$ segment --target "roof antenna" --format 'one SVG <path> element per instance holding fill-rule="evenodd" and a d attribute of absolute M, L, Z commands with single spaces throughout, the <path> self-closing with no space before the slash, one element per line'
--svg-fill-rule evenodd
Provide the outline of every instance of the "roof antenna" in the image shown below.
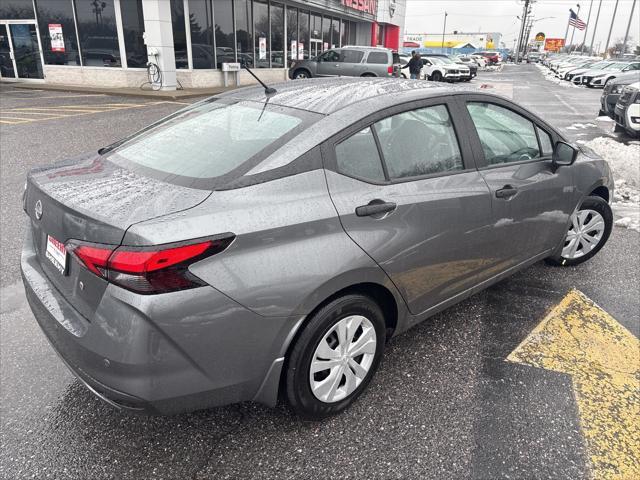
<path fill-rule="evenodd" d="M 271 98 L 273 96 L 277 93 L 276 89 L 269 87 L 259 78 L 255 75 L 251 69 L 247 66 L 246 62 L 242 62 L 242 67 L 244 67 L 264 88 L 264 92 L 267 98 Z"/>

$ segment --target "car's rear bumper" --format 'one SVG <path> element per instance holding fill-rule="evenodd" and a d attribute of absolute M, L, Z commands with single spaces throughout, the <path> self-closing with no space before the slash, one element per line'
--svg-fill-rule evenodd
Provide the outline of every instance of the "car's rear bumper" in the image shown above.
<path fill-rule="evenodd" d="M 194 410 L 249 400 L 275 405 L 281 368 L 285 350 L 300 318 L 264 317 L 251 312 L 209 286 L 164 295 L 142 296 L 109 285 L 92 319 L 85 318 L 57 291 L 40 266 L 29 234 L 22 253 L 21 268 L 27 299 L 37 321 L 53 347 L 69 368 L 92 392 L 116 407 L 134 411 L 163 414 Z"/>

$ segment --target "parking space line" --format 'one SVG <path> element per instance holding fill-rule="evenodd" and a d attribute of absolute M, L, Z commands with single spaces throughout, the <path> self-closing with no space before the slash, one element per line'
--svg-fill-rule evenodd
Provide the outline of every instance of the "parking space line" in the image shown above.
<path fill-rule="evenodd" d="M 16 117 L 0 117 L 0 123 L 11 124 L 28 123 L 32 121 L 29 119 L 20 118 Z"/>
<path fill-rule="evenodd" d="M 153 105 L 153 103 L 147 103 L 143 104 L 137 103 L 107 103 L 103 104 L 77 105 L 65 105 L 45 107 L 14 107 L 0 112 L 0 115 L 7 119 L 19 120 L 14 122 L 10 121 L 2 122 L 7 124 L 30 123 L 36 122 L 76 116 L 110 112 L 126 109 L 141 108 Z M 45 118 L 35 118 L 35 116 L 40 116 Z"/>
<path fill-rule="evenodd" d="M 613 318 L 582 293 L 573 289 L 564 298 L 508 357 L 508 361 L 519 363 L 571 375 L 583 432 L 595 479 L 623 479 L 640 478 L 640 372 L 640 341 Z"/>

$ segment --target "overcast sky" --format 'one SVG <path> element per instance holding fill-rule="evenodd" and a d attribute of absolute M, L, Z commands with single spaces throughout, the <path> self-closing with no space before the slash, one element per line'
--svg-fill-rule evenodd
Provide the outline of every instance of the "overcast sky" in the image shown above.
<path fill-rule="evenodd" d="M 454 30 L 469 32 L 500 32 L 507 47 L 511 48 L 519 32 L 519 20 L 515 17 L 522 14 L 523 0 L 407 0 L 406 24 L 405 33 L 442 33 L 444 12 L 448 13 L 446 31 L 451 34 Z M 532 33 L 543 32 L 549 37 L 564 38 L 569 16 L 569 8 L 577 10 L 576 3 L 581 4 L 580 17 L 586 24 L 591 0 L 572 1 L 566 0 L 537 0 L 533 7 L 533 13 L 536 19 L 541 19 L 534 24 Z M 616 0 L 603 0 L 595 38 L 594 47 L 601 41 L 604 49 L 614 10 Z M 617 12 L 612 34 L 612 42 L 624 36 L 630 16 L 633 0 L 619 0 Z M 640 38 L 640 0 L 637 0 L 630 32 L 634 45 Z M 594 0 L 587 35 L 587 44 L 590 43 L 600 0 Z M 576 29 L 574 43 L 581 42 L 585 34 Z M 572 37 L 570 29 L 567 41 Z"/>

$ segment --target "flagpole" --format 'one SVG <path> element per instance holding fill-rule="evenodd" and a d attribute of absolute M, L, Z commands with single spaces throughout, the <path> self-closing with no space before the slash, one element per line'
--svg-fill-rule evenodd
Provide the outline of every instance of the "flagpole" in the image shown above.
<path fill-rule="evenodd" d="M 629 32 L 632 21 L 634 10 L 635 10 L 636 0 L 634 0 L 632 6 L 628 24 L 627 29 L 625 35 L 622 51 L 623 56 L 626 52 L 627 43 L 629 36 Z"/>
<path fill-rule="evenodd" d="M 585 32 L 583 41 L 581 47 L 580 54 L 583 55 L 583 52 L 587 37 L 588 30 L 589 26 L 592 9 L 593 4 L 593 0 L 591 0 L 589 10 L 587 22 L 585 29 Z"/>
<path fill-rule="evenodd" d="M 592 36 L 590 47 L 589 55 L 592 56 L 593 52 L 593 46 L 596 32 L 600 13 L 602 4 L 602 0 L 600 0 L 598 9 L 594 26 L 594 30 Z"/>
<path fill-rule="evenodd" d="M 574 24 L 572 32 L 572 35 L 570 43 L 570 48 L 569 53 L 571 53 L 571 49 L 573 45 L 573 41 L 575 33 L 576 26 Z M 577 4 L 576 22 L 579 21 L 580 4 Z"/>
<path fill-rule="evenodd" d="M 619 0 L 616 0 L 616 4 L 615 5 L 613 14 L 610 28 L 604 51 L 607 56 L 609 44 L 614 24 L 617 11 Z"/>
<path fill-rule="evenodd" d="M 565 34 L 563 42 L 563 44 L 566 48 L 566 42 L 570 25 L 571 15 L 571 13 L 570 13 L 570 17 L 569 17 Z M 569 11 L 572 12 L 572 9 Z"/>

